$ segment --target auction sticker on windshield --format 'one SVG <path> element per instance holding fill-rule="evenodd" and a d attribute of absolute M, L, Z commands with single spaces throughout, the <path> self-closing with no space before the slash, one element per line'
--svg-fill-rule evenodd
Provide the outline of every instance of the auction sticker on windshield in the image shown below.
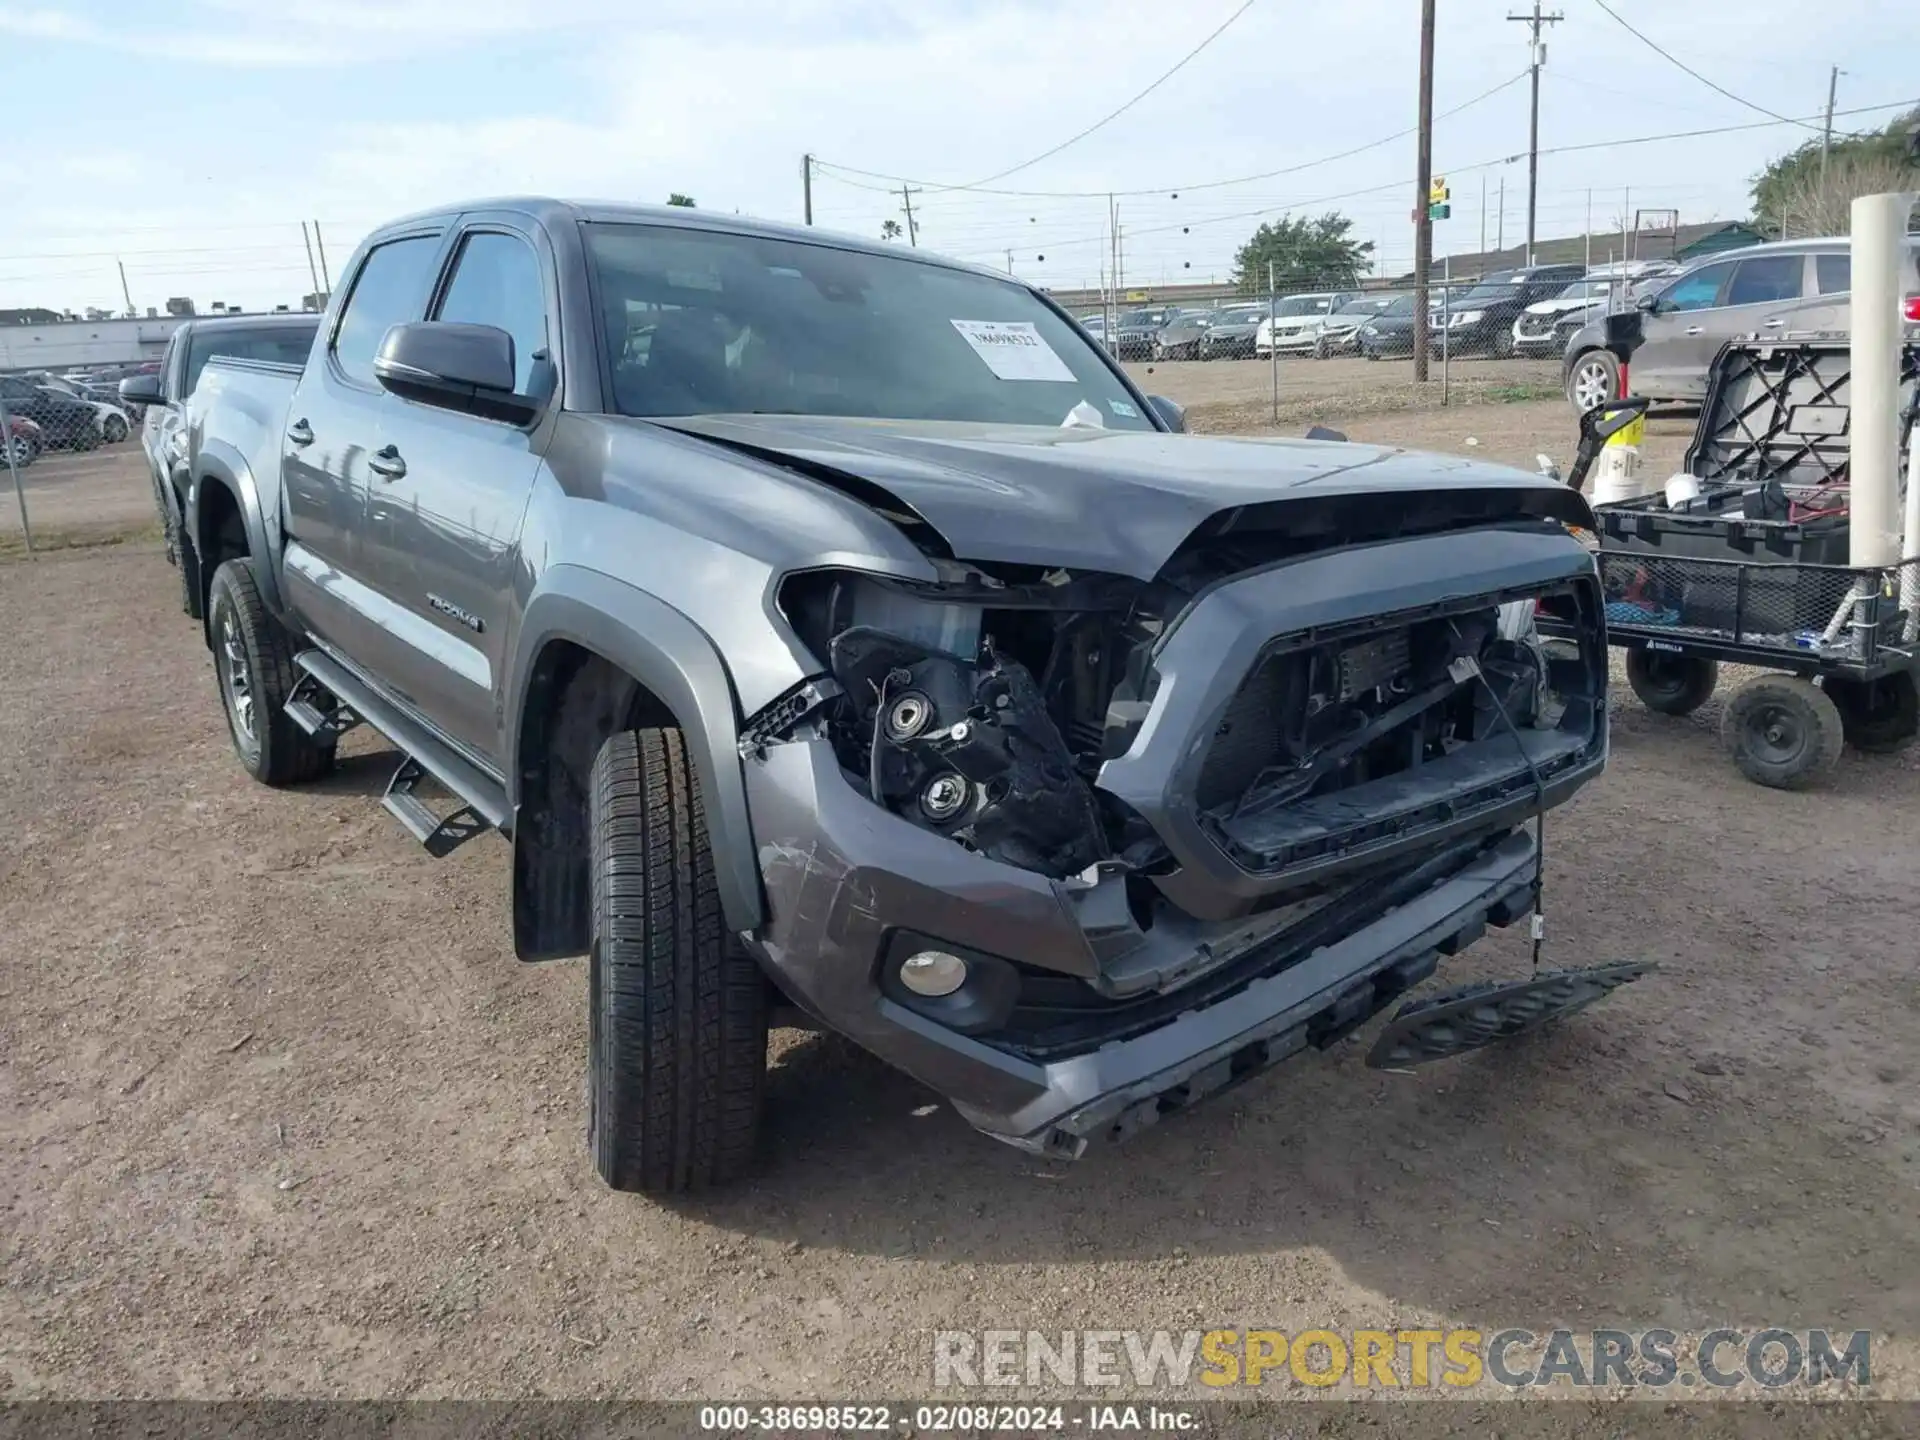
<path fill-rule="evenodd" d="M 952 319 L 951 323 L 996 376 L 1004 380 L 1039 381 L 1071 381 L 1075 378 L 1067 365 L 1038 332 L 1032 322 L 1001 322 Z"/>

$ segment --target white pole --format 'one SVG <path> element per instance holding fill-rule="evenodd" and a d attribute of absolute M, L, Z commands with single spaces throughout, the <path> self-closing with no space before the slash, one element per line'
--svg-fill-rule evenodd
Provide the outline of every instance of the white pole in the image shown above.
<path fill-rule="evenodd" d="M 1899 384 L 1904 269 L 1909 265 L 1905 244 L 1906 224 L 1917 196 L 1911 193 L 1867 196 L 1853 200 L 1851 214 L 1852 252 L 1849 456 L 1850 564 L 1855 567 L 1893 565 L 1900 557 L 1898 502 Z"/>
<path fill-rule="evenodd" d="M 1901 557 L 1904 562 L 1900 572 L 1900 603 L 1907 616 L 1903 640 L 1910 645 L 1920 638 L 1920 557 L 1920 522 L 1920 423 L 1916 423 L 1908 437 L 1909 453 L 1906 482 L 1905 539 Z"/>

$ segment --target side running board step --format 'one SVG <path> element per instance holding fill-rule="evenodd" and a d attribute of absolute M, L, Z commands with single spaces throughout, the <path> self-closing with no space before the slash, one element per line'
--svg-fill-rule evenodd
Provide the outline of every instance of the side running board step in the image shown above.
<path fill-rule="evenodd" d="M 316 738 L 335 739 L 362 723 L 362 717 L 349 706 L 330 693 L 309 673 L 303 671 L 283 709 L 288 719 L 307 734 Z"/>
<path fill-rule="evenodd" d="M 429 776 L 410 755 L 402 761 L 389 783 L 382 802 L 385 809 L 436 858 L 442 858 L 460 845 L 490 829 L 484 818 L 470 805 L 465 805 L 444 817 L 437 815 L 417 795 L 415 787 Z"/>
<path fill-rule="evenodd" d="M 315 648 L 296 654 L 293 662 L 304 674 L 292 701 L 306 705 L 324 723 L 334 718 L 311 700 L 307 679 L 337 702 L 335 716 L 343 711 L 388 737 L 407 757 L 389 784 L 383 805 L 434 854 L 442 855 L 483 829 L 511 830 L 511 815 L 502 781 L 464 757 L 433 732 L 377 692 L 333 657 Z M 443 821 L 414 793 L 418 784 L 429 776 L 458 801 L 461 808 Z M 286 713 L 305 729 L 304 721 L 289 703 Z"/>

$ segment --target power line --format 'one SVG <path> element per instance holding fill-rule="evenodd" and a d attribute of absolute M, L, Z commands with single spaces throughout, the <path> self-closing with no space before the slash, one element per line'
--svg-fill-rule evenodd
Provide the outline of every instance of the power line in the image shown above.
<path fill-rule="evenodd" d="M 1129 230 L 1130 237 L 1158 234 L 1247 219 L 1411 187 L 1415 181 L 1411 177 L 1379 185 L 1258 209 Z M 1546 156 L 1703 137 L 1769 128 L 1779 124 L 1805 124 L 1804 120 L 1783 117 L 1773 120 L 1581 143 L 1541 149 L 1540 154 Z M 1461 174 L 1503 166 L 1521 157 L 1516 155 L 1449 167 L 1449 173 Z M 1920 98 L 1834 112 L 1838 115 L 1852 115 L 1891 110 L 1903 110 L 1920 102 Z M 1104 235 L 1052 241 L 1049 248 L 1057 249 L 1107 242 Z"/>
<path fill-rule="evenodd" d="M 988 184 L 1033 166 L 1061 152 L 1105 126 L 1152 93 L 1202 52 L 1251 8 L 1255 0 L 1245 1 L 1218 27 L 1170 68 L 1140 92 L 1101 119 L 1071 137 L 1036 156 L 978 181 L 975 185 Z M 974 188 L 969 185 L 952 188 Z"/>
<path fill-rule="evenodd" d="M 1600 9 L 1647 47 L 1693 78 L 1723 96 L 1747 108 L 1781 123 L 1798 124 L 1817 131 L 1820 126 L 1787 117 L 1748 100 L 1709 79 L 1657 44 L 1627 21 L 1603 0 L 1592 0 Z"/>
<path fill-rule="evenodd" d="M 1109 194 L 1122 198 L 1226 188 L 1290 175 L 1356 156 L 1403 139 L 1414 133 L 1415 127 L 1410 127 L 1342 152 L 1274 170 L 1228 179 L 1182 184 L 1161 185 L 1134 190 L 1037 191 L 984 188 L 985 182 L 964 186 L 942 186 L 935 182 L 850 167 L 816 158 L 815 164 L 818 169 L 840 172 L 830 177 L 842 184 L 883 193 L 896 193 L 899 182 L 948 193 L 963 191 L 979 194 L 1028 199 L 1105 199 Z M 1529 72 L 1524 70 L 1435 117 L 1435 121 L 1453 117 L 1528 78 Z M 888 186 L 867 185 L 845 178 L 848 174 L 896 183 Z"/>

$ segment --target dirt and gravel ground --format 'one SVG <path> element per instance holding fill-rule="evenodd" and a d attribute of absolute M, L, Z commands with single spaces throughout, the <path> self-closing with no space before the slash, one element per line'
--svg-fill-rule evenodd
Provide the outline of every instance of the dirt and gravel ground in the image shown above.
<path fill-rule="evenodd" d="M 1920 757 L 1846 760 L 1827 789 L 1782 795 L 1739 782 L 1720 755 L 1713 711 L 1673 722 L 1621 705 L 1610 774 L 1549 823 L 1550 964 L 1657 958 L 1665 970 L 1550 1034 L 1405 1077 L 1362 1067 L 1371 1030 L 1075 1167 L 1048 1166 L 980 1138 L 928 1095 L 833 1038 L 777 1034 L 761 1171 L 717 1197 L 661 1206 L 601 1189 L 582 1149 L 583 968 L 516 964 L 507 934 L 507 847 L 490 839 L 433 863 L 377 805 L 392 759 L 376 738 L 354 737 L 336 777 L 289 793 L 254 786 L 230 756 L 204 648 L 175 608 L 176 580 L 149 539 L 0 565 L 0 1396 L 897 1396 L 927 1392 L 933 1329 L 1671 1326 L 1872 1328 L 1875 1391 L 1919 1396 L 1920 1105 L 1913 856 L 1920 851 Z M 1355 434 L 1517 460 L 1571 451 L 1565 404 L 1518 400 L 1415 415 L 1336 388 L 1318 418 Z M 150 501 L 134 454 L 100 477 L 47 483 L 45 501 L 144 527 Z M 1525 938 L 1506 932 L 1447 967 L 1452 980 L 1525 973 Z M 1658 446 L 1684 444 L 1684 424 L 1660 422 Z"/>

